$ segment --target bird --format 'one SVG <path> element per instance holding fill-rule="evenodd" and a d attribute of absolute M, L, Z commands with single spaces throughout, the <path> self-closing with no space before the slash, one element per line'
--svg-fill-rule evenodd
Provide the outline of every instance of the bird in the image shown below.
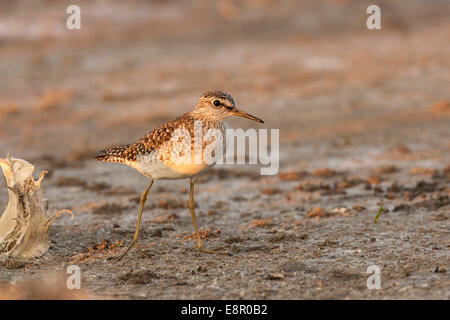
<path fill-rule="evenodd" d="M 208 250 L 203 246 L 197 225 L 194 208 L 194 186 L 196 177 L 213 166 L 215 162 L 196 157 L 209 146 L 213 157 L 215 153 L 215 149 L 220 140 L 216 138 L 210 139 L 208 143 L 202 142 L 201 148 L 196 148 L 194 139 L 197 123 L 201 124 L 201 134 L 210 129 L 215 129 L 222 137 L 225 142 L 225 132 L 229 126 L 225 120 L 231 116 L 237 116 L 247 118 L 263 124 L 264 121 L 236 107 L 234 100 L 231 95 L 223 91 L 216 90 L 206 92 L 202 94 L 193 108 L 170 121 L 163 124 L 151 131 L 135 142 L 130 144 L 111 147 L 101 151 L 95 158 L 97 161 L 124 164 L 138 171 L 150 180 L 140 199 L 135 231 L 132 241 L 127 248 L 117 259 L 121 260 L 134 246 L 141 256 L 145 256 L 139 245 L 138 240 L 143 209 L 146 202 L 148 193 L 155 181 L 166 179 L 190 179 L 189 201 L 188 205 L 193 223 L 196 240 L 195 248 L 204 253 L 220 253 L 212 250 Z M 186 134 L 180 136 L 180 132 Z"/>

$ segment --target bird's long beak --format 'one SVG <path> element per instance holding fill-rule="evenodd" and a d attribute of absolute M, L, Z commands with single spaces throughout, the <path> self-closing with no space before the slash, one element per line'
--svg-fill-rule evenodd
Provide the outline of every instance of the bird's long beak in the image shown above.
<path fill-rule="evenodd" d="M 264 123 L 264 121 L 258 118 L 243 111 L 237 108 L 234 108 L 233 111 L 233 115 L 234 115 L 246 118 L 262 123 Z"/>

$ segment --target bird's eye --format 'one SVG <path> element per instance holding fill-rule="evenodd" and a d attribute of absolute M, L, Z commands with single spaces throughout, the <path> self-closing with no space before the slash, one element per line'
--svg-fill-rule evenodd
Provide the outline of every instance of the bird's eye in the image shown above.
<path fill-rule="evenodd" d="M 219 100 L 214 100 L 213 103 L 213 105 L 217 107 L 221 105 L 219 104 L 221 104 Z"/>

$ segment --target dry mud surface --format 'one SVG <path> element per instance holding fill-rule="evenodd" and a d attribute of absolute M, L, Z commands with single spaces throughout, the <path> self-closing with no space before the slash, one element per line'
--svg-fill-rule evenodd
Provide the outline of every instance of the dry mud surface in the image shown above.
<path fill-rule="evenodd" d="M 68 31 L 64 26 L 65 1 L 3 1 L 0 5 L 0 64 L 0 153 L 26 159 L 36 165 L 36 176 L 41 169 L 50 171 L 43 184 L 50 212 L 60 209 L 72 209 L 75 219 L 63 215 L 50 229 L 51 248 L 45 256 L 30 262 L 4 261 L 0 267 L 0 298 L 36 298 L 41 297 L 143 299 L 449 299 L 450 199 L 450 9 L 448 1 L 381 1 L 383 30 L 369 32 L 365 27 L 365 1 L 264 1 L 191 1 L 109 2 L 107 11 L 103 2 L 80 1 L 84 18 L 81 31 Z M 148 256 L 142 259 L 134 250 L 121 262 L 114 261 L 132 237 L 140 195 L 148 180 L 126 166 L 97 163 L 91 158 L 105 146 L 130 143 L 161 123 L 190 108 L 202 91 L 218 87 L 231 93 L 241 108 L 265 120 L 264 126 L 240 119 L 229 120 L 232 127 L 280 128 L 280 170 L 276 176 L 260 176 L 258 166 L 219 166 L 200 177 L 196 187 L 196 211 L 206 247 L 220 250 L 228 255 L 211 255 L 195 252 L 192 223 L 187 205 L 189 181 L 158 181 L 151 191 L 144 214 L 140 242 Z M 81 289 L 75 293 L 65 290 L 66 268 L 73 263 L 81 268 Z M 367 268 L 373 264 L 381 268 L 381 290 L 367 289 Z M 3 180 L 0 186 L 0 211 L 7 205 L 7 192 Z M 375 224 L 374 218 L 380 207 L 384 208 Z"/>

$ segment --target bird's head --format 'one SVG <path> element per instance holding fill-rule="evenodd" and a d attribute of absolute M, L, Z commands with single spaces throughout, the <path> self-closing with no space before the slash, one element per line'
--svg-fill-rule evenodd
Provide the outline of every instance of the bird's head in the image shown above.
<path fill-rule="evenodd" d="M 236 107 L 233 98 L 227 93 L 220 91 L 208 91 L 202 95 L 198 101 L 196 106 L 193 110 L 198 114 L 213 120 L 220 121 L 230 116 L 234 115 L 246 118 L 262 123 L 264 123 L 264 121 L 241 110 Z"/>

